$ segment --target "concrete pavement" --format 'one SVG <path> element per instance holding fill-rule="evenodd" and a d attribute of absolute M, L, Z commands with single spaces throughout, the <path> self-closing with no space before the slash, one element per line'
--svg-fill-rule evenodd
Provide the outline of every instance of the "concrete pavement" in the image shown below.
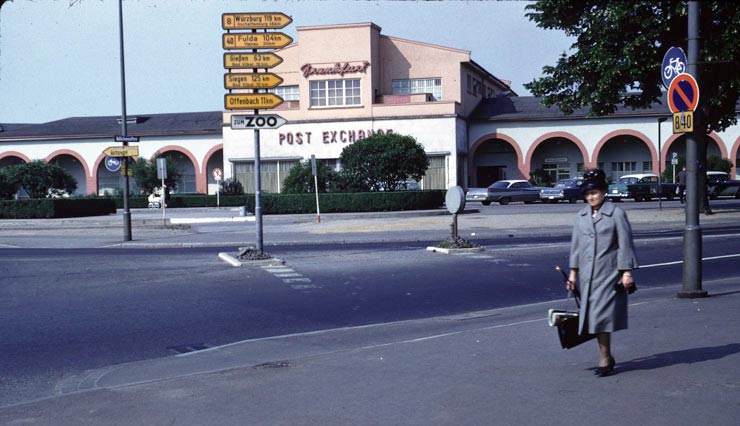
<path fill-rule="evenodd" d="M 740 408 L 740 286 L 739 282 L 711 282 L 712 297 L 690 301 L 675 299 L 677 285 L 638 291 L 630 300 L 630 330 L 615 333 L 613 342 L 618 374 L 600 379 L 591 373 L 598 359 L 595 341 L 570 350 L 560 350 L 555 330 L 547 326 L 546 309 L 571 307 L 572 301 L 550 302 L 454 316 L 325 331 L 240 342 L 183 355 L 108 367 L 65 379 L 58 387 L 58 396 L 0 408 L 0 424 L 10 425 L 390 425 L 542 425 L 562 423 L 576 425 L 737 425 Z"/>
<path fill-rule="evenodd" d="M 246 341 L 170 357 L 111 366 L 62 379 L 51 398 L 0 407 L 1 425 L 508 425 L 586 424 L 615 425 L 739 425 L 740 397 L 740 283 L 736 280 L 704 282 L 712 297 L 692 300 L 675 299 L 680 283 L 664 283 L 664 287 L 641 289 L 630 298 L 630 329 L 614 334 L 613 345 L 618 374 L 600 379 L 591 374 L 599 357 L 595 341 L 570 350 L 560 349 L 555 330 L 547 326 L 546 313 L 549 308 L 573 308 L 572 299 L 453 316 L 322 331 Z M 362 242 L 373 236 L 364 229 L 386 230 L 388 238 L 436 234 L 449 223 L 449 217 L 435 211 L 322 217 L 322 228 L 308 215 L 268 218 L 271 235 L 294 241 L 338 238 Z M 59 221 L 0 222 L 0 243 L 12 246 L 8 241 L 34 246 L 48 239 L 73 247 L 106 246 L 118 237 L 120 216 Z M 173 243 L 214 244 L 238 224 L 222 223 L 173 228 L 141 222 L 136 243 L 149 247 L 167 246 Z M 472 213 L 461 218 L 463 232 L 517 232 L 528 225 L 530 233 L 556 227 L 552 232 L 569 233 L 573 212 L 548 214 L 548 228 L 530 218 Z M 628 212 L 634 228 L 655 229 L 656 213 L 651 210 Z M 660 212 L 660 229 L 682 228 L 682 210 Z M 739 212 L 719 210 L 706 220 L 716 224 L 738 224 Z M 211 217 L 218 212 L 190 210 L 186 215 Z M 248 240 L 253 230 L 238 236 Z M 103 236 L 90 237 L 98 229 Z"/>

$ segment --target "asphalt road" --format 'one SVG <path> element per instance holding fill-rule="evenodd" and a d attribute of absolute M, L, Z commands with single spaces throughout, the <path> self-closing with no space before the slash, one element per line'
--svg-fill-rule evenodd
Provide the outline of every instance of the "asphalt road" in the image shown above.
<path fill-rule="evenodd" d="M 350 244 L 299 244 L 270 247 L 272 254 L 287 261 L 283 268 L 233 268 L 217 258 L 218 248 L 133 250 L 129 249 L 3 249 L 0 266 L 4 286 L 0 286 L 0 334 L 3 340 L 3 355 L 0 359 L 0 405 L 51 395 L 59 381 L 89 369 L 132 361 L 169 356 L 176 353 L 248 339 L 365 324 L 448 315 L 564 298 L 563 284 L 553 265 L 567 265 L 568 238 L 564 235 L 541 238 L 536 235 L 507 239 L 491 238 L 484 252 L 463 257 L 427 252 L 423 241 L 370 242 Z M 637 233 L 636 244 L 643 269 L 635 275 L 641 288 L 681 283 L 682 238 L 680 231 Z M 740 276 L 736 266 L 740 250 L 740 228 L 729 226 L 704 231 L 704 280 Z"/>

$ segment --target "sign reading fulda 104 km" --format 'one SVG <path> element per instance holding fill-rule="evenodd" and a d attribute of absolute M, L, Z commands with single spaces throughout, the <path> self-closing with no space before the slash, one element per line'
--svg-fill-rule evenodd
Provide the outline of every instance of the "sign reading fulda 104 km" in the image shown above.
<path fill-rule="evenodd" d="M 251 53 L 224 53 L 224 67 L 231 71 L 224 75 L 224 87 L 229 90 L 238 89 L 253 89 L 255 93 L 229 93 L 224 96 L 225 109 L 252 109 L 256 110 L 274 108 L 283 102 L 282 98 L 272 93 L 258 93 L 259 89 L 270 89 L 278 86 L 283 82 L 282 78 L 273 73 L 264 73 L 230 72 L 234 69 L 266 69 L 274 67 L 282 62 L 282 58 L 272 52 L 255 52 Z M 222 35 L 222 42 L 224 50 L 243 49 L 276 49 L 285 47 L 293 41 L 291 37 L 279 32 L 268 32 L 268 30 L 280 29 L 291 23 L 293 19 L 282 13 L 227 13 L 222 15 L 222 28 L 228 31 L 235 30 L 253 30 L 249 32 L 228 32 Z"/>

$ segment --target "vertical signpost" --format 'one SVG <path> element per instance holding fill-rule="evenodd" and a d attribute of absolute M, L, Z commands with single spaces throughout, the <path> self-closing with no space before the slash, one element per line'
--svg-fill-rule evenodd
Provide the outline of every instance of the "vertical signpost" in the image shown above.
<path fill-rule="evenodd" d="M 317 171 L 316 160 L 315 155 L 311 154 L 311 160 L 312 174 L 314 178 L 315 192 L 316 197 L 317 219 L 317 223 L 320 223 L 320 218 L 319 197 L 318 190 L 317 175 Z"/>
<path fill-rule="evenodd" d="M 217 184 L 217 208 L 220 208 L 220 186 L 223 174 L 222 170 L 219 168 L 213 168 L 212 173 L 213 177 Z"/>
<path fill-rule="evenodd" d="M 222 28 L 227 31 L 222 37 L 222 45 L 225 50 L 234 50 L 251 49 L 253 53 L 224 53 L 224 65 L 229 71 L 224 77 L 224 85 L 230 92 L 224 96 L 225 110 L 253 110 L 255 118 L 259 117 L 259 109 L 271 109 L 281 104 L 283 99 L 274 94 L 259 91 L 277 87 L 283 80 L 273 73 L 259 73 L 259 68 L 271 68 L 282 62 L 281 58 L 270 52 L 259 52 L 264 50 L 279 49 L 287 46 L 292 42 L 292 38 L 282 33 L 269 31 L 283 28 L 291 23 L 293 19 L 282 13 L 224 13 L 222 17 Z M 258 255 L 263 255 L 263 239 L 260 166 L 260 128 L 277 128 L 286 121 L 274 119 L 275 125 L 234 127 L 234 117 L 232 117 L 232 128 L 252 128 L 254 132 L 255 205 L 256 249 Z M 241 72 L 233 74 L 232 69 L 248 69 L 252 68 L 252 73 Z M 253 93 L 232 93 L 231 90 L 251 89 Z M 234 30 L 247 30 L 250 32 L 230 32 Z M 241 116 L 241 122 L 246 122 L 245 116 Z M 264 119 L 265 123 L 272 120 Z"/>
<path fill-rule="evenodd" d="M 166 158 L 157 158 L 157 174 L 159 179 L 161 179 L 162 188 L 161 193 L 160 202 L 162 209 L 163 225 L 166 225 L 166 193 L 167 195 L 165 181 L 167 177 L 167 173 Z"/>

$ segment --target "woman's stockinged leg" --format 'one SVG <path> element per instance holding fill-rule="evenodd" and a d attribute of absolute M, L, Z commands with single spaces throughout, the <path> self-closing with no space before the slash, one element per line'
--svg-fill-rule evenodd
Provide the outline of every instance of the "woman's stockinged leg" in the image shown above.
<path fill-rule="evenodd" d="M 612 358 L 611 351 L 611 344 L 610 333 L 606 332 L 597 333 L 597 339 L 601 355 L 599 365 L 601 367 L 606 367 L 610 362 Z"/>

